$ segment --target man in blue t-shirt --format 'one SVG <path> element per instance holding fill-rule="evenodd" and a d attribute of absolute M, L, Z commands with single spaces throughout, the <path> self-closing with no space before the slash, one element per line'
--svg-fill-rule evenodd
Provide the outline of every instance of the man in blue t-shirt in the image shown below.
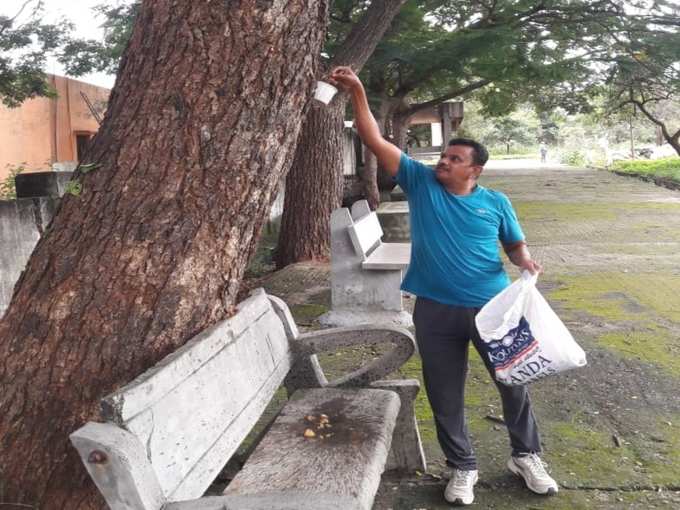
<path fill-rule="evenodd" d="M 350 94 L 355 116 L 355 126 L 363 142 L 376 156 L 382 167 L 396 178 L 408 197 L 412 246 L 410 263 L 401 288 L 417 296 L 413 317 L 427 394 L 433 411 L 439 443 L 453 472 L 444 494 L 447 501 L 461 505 L 471 504 L 474 499 L 473 489 L 478 477 L 476 460 L 469 438 L 464 416 L 464 387 L 467 370 L 468 345 L 471 340 L 481 355 L 482 342 L 473 320 L 481 307 L 510 283 L 499 254 L 498 241 L 513 264 L 532 273 L 541 272 L 541 266 L 532 259 L 512 205 L 504 194 L 482 187 L 477 181 L 488 158 L 486 148 L 472 140 L 459 138 L 450 141 L 434 170 L 409 158 L 398 148 L 384 139 L 370 110 L 363 86 L 354 72 L 347 66 L 333 69 L 329 80 Z M 512 472 L 521 476 L 532 491 L 541 494 L 556 494 L 558 485 L 548 474 L 538 454 L 541 449 L 538 430 L 525 386 L 512 387 L 496 382 L 502 400 L 505 423 L 509 432 L 512 454 L 507 465 Z M 493 370 L 487 358 L 481 356 L 493 378 Z"/>

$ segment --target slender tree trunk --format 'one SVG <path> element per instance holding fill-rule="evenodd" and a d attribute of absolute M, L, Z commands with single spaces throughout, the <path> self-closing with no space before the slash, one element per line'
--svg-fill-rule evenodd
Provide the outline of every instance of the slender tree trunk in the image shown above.
<path fill-rule="evenodd" d="M 362 180 L 364 188 L 364 193 L 371 209 L 376 210 L 380 203 L 380 198 L 378 177 L 379 165 L 376 157 L 366 146 L 364 152 L 365 156 L 364 167 L 362 175 Z M 389 115 L 390 106 L 389 97 L 383 96 L 378 109 L 375 113 L 375 117 L 381 132 L 384 136 L 386 132 L 386 122 Z"/>
<path fill-rule="evenodd" d="M 279 239 L 276 251 L 276 262 L 279 267 L 304 260 L 325 259 L 330 255 L 330 215 L 333 209 L 339 207 L 342 199 L 342 126 L 346 98 L 336 98 L 327 110 L 322 107 L 311 108 L 302 133 L 299 139 L 293 168 L 286 182 L 286 195 Z M 332 60 L 331 66 L 347 65 L 359 72 L 375 48 L 405 0 L 373 0 L 361 19 L 356 23 Z M 339 188 L 330 188 L 339 182 Z"/>
<path fill-rule="evenodd" d="M 0 490 L 3 504 L 21 504 L 43 509 L 98 508 L 103 505 L 67 437 L 88 419 L 98 419 L 98 399 L 128 381 L 206 327 L 227 316 L 233 308 L 244 271 L 297 138 L 311 92 L 326 21 L 327 0 L 291 0 L 223 2 L 157 0 L 143 3 L 112 94 L 105 120 L 87 156 L 98 167 L 83 177 L 81 196 L 66 196 L 28 263 L 0 326 Z"/>
<path fill-rule="evenodd" d="M 297 242 L 279 242 L 275 256 L 277 266 L 282 267 L 294 261 L 307 260 L 326 260 L 329 255 L 329 231 L 328 220 L 332 211 L 341 206 L 343 183 L 341 143 L 344 125 L 343 120 L 346 101 L 345 97 L 338 97 L 328 107 L 314 101 L 305 119 L 301 133 L 301 140 L 316 140 L 315 144 L 302 143 L 298 145 L 291 168 L 286 181 L 284 204 L 280 234 L 283 238 Z M 309 172 L 308 168 L 314 168 L 315 172 Z"/>
<path fill-rule="evenodd" d="M 376 156 L 365 146 L 365 160 L 362 175 L 362 182 L 363 184 L 365 197 L 371 210 L 376 210 L 380 203 L 380 193 L 378 185 L 378 162 Z"/>

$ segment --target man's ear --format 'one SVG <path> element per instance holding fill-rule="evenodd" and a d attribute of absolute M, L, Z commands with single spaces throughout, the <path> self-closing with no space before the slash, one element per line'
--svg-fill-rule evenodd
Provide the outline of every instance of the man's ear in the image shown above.
<path fill-rule="evenodd" d="M 483 168 L 483 166 L 478 165 L 474 165 L 473 168 L 473 174 L 475 179 L 478 179 L 482 172 Z"/>

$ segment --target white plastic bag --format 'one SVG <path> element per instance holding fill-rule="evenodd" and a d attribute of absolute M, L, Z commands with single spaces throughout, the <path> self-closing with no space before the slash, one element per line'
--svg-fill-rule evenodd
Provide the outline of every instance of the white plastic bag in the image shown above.
<path fill-rule="evenodd" d="M 553 374 L 586 365 L 585 353 L 536 288 L 537 275 L 532 275 L 525 270 L 520 278 L 486 304 L 476 316 L 476 324 L 480 335 L 484 343 L 485 353 L 495 370 L 496 379 L 507 385 L 522 385 Z"/>

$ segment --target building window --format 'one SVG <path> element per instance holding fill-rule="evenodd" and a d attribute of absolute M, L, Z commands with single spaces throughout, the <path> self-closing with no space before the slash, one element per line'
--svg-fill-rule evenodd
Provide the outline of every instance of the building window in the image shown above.
<path fill-rule="evenodd" d="M 78 162 L 81 162 L 83 157 L 87 150 L 92 135 L 88 133 L 81 134 L 76 134 L 76 149 L 77 151 L 76 158 Z"/>

